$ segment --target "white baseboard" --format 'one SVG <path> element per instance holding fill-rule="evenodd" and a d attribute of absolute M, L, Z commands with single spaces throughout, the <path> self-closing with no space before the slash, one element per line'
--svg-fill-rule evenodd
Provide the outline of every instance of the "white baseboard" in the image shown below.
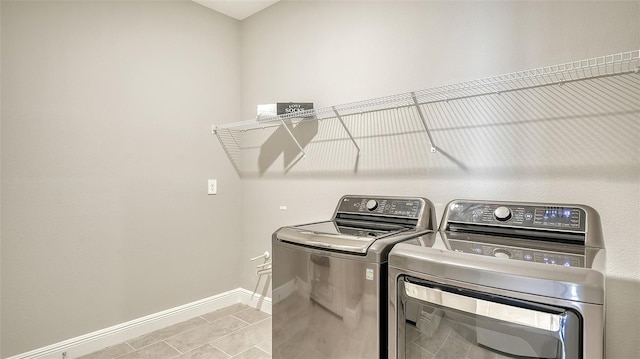
<path fill-rule="evenodd" d="M 268 314 L 272 314 L 272 299 L 268 297 L 262 296 L 258 294 L 243 288 L 239 288 L 235 290 L 237 291 L 240 299 L 239 302 L 247 305 L 253 308 L 259 309 L 261 311 Z"/>
<path fill-rule="evenodd" d="M 272 302 L 270 298 L 261 296 L 243 288 L 239 288 L 150 315 L 113 326 L 21 354 L 6 359 L 71 359 L 80 357 L 126 341 L 162 328 L 238 303 L 243 303 L 267 313 L 271 315 L 271 306 Z"/>

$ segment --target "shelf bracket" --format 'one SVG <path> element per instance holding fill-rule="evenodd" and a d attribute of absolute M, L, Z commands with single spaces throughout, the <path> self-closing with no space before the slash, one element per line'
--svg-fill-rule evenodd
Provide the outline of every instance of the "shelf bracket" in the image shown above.
<path fill-rule="evenodd" d="M 435 153 L 436 151 L 436 147 L 435 145 L 428 126 L 426 120 L 426 118 L 419 103 L 415 94 L 415 92 L 411 92 L 411 96 L 420 118 L 423 124 L 430 142 L 431 147 L 430 152 Z"/>
<path fill-rule="evenodd" d="M 335 107 L 336 106 L 332 106 L 332 109 L 340 123 L 343 127 L 353 143 L 357 150 L 357 155 L 359 158 L 361 150 L 350 131 L 349 130 L 338 112 Z"/>
<path fill-rule="evenodd" d="M 294 135 L 289 128 L 286 123 L 282 118 L 278 117 L 284 128 L 288 133 L 295 143 L 301 152 L 302 153 L 302 157 L 306 157 L 306 153 Z"/>

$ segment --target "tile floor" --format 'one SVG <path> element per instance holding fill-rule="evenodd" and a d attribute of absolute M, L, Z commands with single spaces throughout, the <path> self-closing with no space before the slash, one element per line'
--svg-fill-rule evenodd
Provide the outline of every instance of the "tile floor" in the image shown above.
<path fill-rule="evenodd" d="M 270 315 L 242 304 L 233 305 L 150 333 L 128 341 L 82 357 L 77 359 L 200 359 L 256 359 L 271 358 L 272 343 L 271 338 L 271 332 L 272 320 Z"/>

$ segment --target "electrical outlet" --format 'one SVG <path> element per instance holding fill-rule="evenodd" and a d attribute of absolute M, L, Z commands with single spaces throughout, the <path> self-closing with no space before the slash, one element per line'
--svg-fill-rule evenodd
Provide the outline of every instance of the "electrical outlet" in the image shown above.
<path fill-rule="evenodd" d="M 209 179 L 208 182 L 208 195 L 213 195 L 217 194 L 217 180 L 215 179 Z"/>

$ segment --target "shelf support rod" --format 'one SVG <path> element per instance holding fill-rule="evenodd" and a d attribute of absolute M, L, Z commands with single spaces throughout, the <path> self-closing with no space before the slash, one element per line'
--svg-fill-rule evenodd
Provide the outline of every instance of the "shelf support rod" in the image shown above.
<path fill-rule="evenodd" d="M 332 109 L 338 119 L 340 123 L 343 127 L 351 140 L 356 148 L 357 150 L 357 155 L 359 158 L 361 150 L 350 131 L 349 130 L 340 115 L 335 107 L 336 106 L 332 106 Z"/>
<path fill-rule="evenodd" d="M 411 96 L 420 118 L 423 124 L 430 142 L 431 147 L 430 151 L 434 153 L 436 152 L 436 148 L 432 137 L 427 123 L 426 118 L 422 110 L 415 94 L 415 92 L 411 92 Z"/>
<path fill-rule="evenodd" d="M 305 156 L 306 158 L 306 153 L 298 141 L 285 122 L 282 118 L 278 117 L 284 128 L 288 133 L 295 143 L 301 152 L 304 158 Z"/>

